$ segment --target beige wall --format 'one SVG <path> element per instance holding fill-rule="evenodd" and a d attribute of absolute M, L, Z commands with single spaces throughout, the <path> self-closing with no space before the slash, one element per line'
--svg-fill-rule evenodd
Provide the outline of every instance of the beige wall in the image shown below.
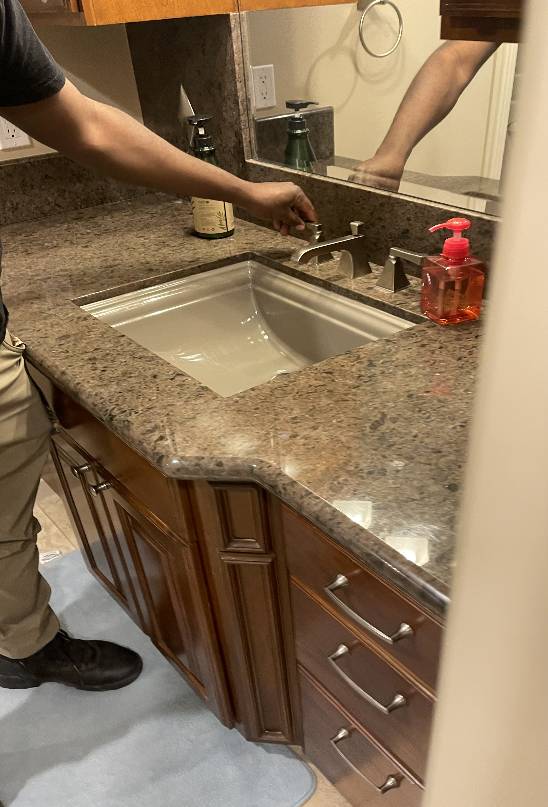
<path fill-rule="evenodd" d="M 85 94 L 95 99 L 112 104 L 124 110 L 136 118 L 142 120 L 141 112 L 125 27 L 121 26 L 109 26 L 91 29 L 83 28 L 44 27 L 38 31 L 41 37 L 70 80 Z M 29 148 L 13 150 L 0 151 L 0 161 L 18 159 L 50 152 L 50 150 L 38 143 Z"/>
<path fill-rule="evenodd" d="M 548 465 L 548 381 L 546 300 L 548 295 L 548 274 L 540 255 L 537 234 L 545 232 L 546 184 L 548 180 L 548 52 L 546 45 L 548 6 L 545 0 L 529 0 L 530 22 L 526 27 L 518 127 L 509 166 L 502 223 L 491 277 L 489 306 L 461 518 L 456 571 L 427 780 L 424 807 L 543 807 L 548 804 L 548 777 L 546 767 L 548 752 L 548 647 L 545 634 L 548 621 Z"/>
<path fill-rule="evenodd" d="M 358 40 L 359 15 L 355 5 L 345 5 L 248 13 L 251 64 L 275 64 L 278 109 L 283 110 L 283 103 L 287 98 L 306 97 L 335 107 L 335 140 L 337 154 L 358 159 L 370 158 L 381 141 L 410 82 L 427 57 L 439 44 L 439 0 L 397 0 L 406 24 L 401 46 L 391 57 L 375 60 L 364 52 Z M 407 166 L 410 170 L 443 175 L 481 175 L 485 144 L 494 62 L 492 58 L 466 91 L 449 117 L 416 148 Z M 368 42 L 377 50 L 386 50 L 394 40 L 397 27 L 395 15 L 386 8 L 378 8 L 371 11 L 367 31 Z"/>

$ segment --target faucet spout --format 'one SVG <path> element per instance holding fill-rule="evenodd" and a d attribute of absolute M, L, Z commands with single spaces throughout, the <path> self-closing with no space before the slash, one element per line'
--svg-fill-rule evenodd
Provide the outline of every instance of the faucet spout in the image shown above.
<path fill-rule="evenodd" d="M 339 264 L 342 272 L 353 279 L 371 273 L 371 269 L 367 255 L 366 238 L 364 231 L 365 225 L 361 222 L 351 222 L 351 234 L 321 242 L 314 243 L 296 250 L 291 258 L 298 264 L 305 264 L 313 259 L 339 252 L 341 253 Z"/>

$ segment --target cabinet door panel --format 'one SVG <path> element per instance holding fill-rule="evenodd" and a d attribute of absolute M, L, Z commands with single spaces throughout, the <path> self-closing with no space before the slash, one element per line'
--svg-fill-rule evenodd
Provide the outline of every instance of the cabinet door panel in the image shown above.
<path fill-rule="evenodd" d="M 199 545 L 172 531 L 149 507 L 149 500 L 141 502 L 84 449 L 79 447 L 63 429 L 54 436 L 52 454 L 86 562 L 91 571 L 109 591 L 114 594 L 136 622 L 152 639 L 164 655 L 177 667 L 224 724 L 232 726 L 233 718 L 207 584 Z M 178 482 L 176 490 L 182 495 L 177 505 L 186 512 L 189 507 L 186 483 Z M 106 482 L 95 496 L 91 495 L 92 486 Z M 78 479 L 72 472 L 78 469 Z"/>
<path fill-rule="evenodd" d="M 156 637 L 164 650 L 187 669 L 191 666 L 182 633 L 188 632 L 183 628 L 183 617 L 180 607 L 176 606 L 178 591 L 170 569 L 169 556 L 164 548 L 152 539 L 134 519 L 129 519 L 133 540 L 133 546 L 142 570 L 146 569 L 145 586 L 151 614 L 155 624 Z"/>
<path fill-rule="evenodd" d="M 105 497 L 115 511 L 129 547 L 142 595 L 141 603 L 145 604 L 145 621 L 150 630 L 150 634 L 164 654 L 186 673 L 190 672 L 199 680 L 197 664 L 191 652 L 191 641 L 186 616 L 185 590 L 187 586 L 186 575 L 186 546 L 170 536 L 161 532 L 131 505 L 115 490 L 109 490 Z"/>
<path fill-rule="evenodd" d="M 143 590 L 142 580 L 137 570 L 128 542 L 125 529 L 121 522 L 118 510 L 107 491 L 101 497 L 104 510 L 109 524 L 112 541 L 116 543 L 121 564 L 124 570 L 124 578 L 129 612 L 133 619 L 147 635 L 153 636 L 153 626 L 148 606 Z"/>
<path fill-rule="evenodd" d="M 88 464 L 88 460 L 56 439 L 53 444 L 52 456 L 59 474 L 75 530 L 86 561 L 91 570 L 109 590 L 125 603 L 126 595 L 121 582 L 120 570 L 117 565 L 118 559 L 113 551 L 114 547 L 109 546 L 108 535 L 105 531 L 105 513 L 101 512 L 102 502 L 93 500 L 89 492 L 89 484 L 96 484 L 98 479 L 93 469 L 84 473 L 78 472 L 79 468 Z"/>

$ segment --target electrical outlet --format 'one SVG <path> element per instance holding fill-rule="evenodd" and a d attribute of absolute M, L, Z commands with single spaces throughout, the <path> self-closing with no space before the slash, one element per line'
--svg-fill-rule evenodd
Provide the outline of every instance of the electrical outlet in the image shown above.
<path fill-rule="evenodd" d="M 15 149 L 30 146 L 32 143 L 31 138 L 24 132 L 13 124 L 2 118 L 0 118 L 0 149 Z"/>
<path fill-rule="evenodd" d="M 254 97 L 254 103 L 255 109 L 264 109 L 271 108 L 276 106 L 275 80 L 274 70 L 274 66 L 272 65 L 253 66 L 252 70 Z"/>

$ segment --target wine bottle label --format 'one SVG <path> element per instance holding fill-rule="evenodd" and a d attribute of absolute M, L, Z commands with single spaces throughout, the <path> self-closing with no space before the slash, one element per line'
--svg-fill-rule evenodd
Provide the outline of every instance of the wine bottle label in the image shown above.
<path fill-rule="evenodd" d="M 232 204 L 213 200 L 198 198 L 192 198 L 192 207 L 194 222 L 194 226 L 197 233 L 208 235 L 213 235 L 231 232 L 234 228 L 234 217 Z"/>

